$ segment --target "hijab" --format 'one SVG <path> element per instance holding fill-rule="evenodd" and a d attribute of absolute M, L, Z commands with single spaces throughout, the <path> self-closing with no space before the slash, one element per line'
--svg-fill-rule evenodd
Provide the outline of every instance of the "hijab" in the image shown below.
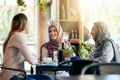
<path fill-rule="evenodd" d="M 106 23 L 101 21 L 97 21 L 99 22 L 94 22 L 94 24 L 97 28 L 97 30 L 94 41 L 95 41 L 94 55 L 95 58 L 98 57 L 102 56 L 102 49 L 106 41 L 106 40 L 110 38 L 110 33 L 108 29 L 108 27 Z"/>

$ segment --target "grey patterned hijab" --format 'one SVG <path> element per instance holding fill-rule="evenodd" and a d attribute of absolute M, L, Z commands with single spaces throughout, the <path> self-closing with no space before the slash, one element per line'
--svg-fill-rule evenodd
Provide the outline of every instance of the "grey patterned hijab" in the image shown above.
<path fill-rule="evenodd" d="M 98 57 L 102 56 L 102 49 L 104 45 L 105 40 L 110 38 L 110 33 L 108 29 L 108 27 L 106 23 L 101 21 L 97 21 L 99 22 L 95 22 L 94 24 L 97 28 L 97 31 L 96 36 L 94 40 L 95 42 L 95 44 L 94 53 L 95 51 L 94 56 L 95 58 Z"/>

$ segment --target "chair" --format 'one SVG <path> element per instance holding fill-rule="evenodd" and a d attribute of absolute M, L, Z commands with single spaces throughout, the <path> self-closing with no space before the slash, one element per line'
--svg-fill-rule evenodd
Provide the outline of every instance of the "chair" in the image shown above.
<path fill-rule="evenodd" d="M 53 80 L 53 78 L 49 76 L 45 75 L 27 75 L 25 71 L 24 70 L 14 69 L 15 68 L 2 67 L 0 66 L 1 69 L 11 70 L 15 71 L 19 71 L 23 73 L 24 73 L 24 78 L 20 79 L 22 78 L 19 78 L 16 76 L 10 79 L 11 80 Z"/>
<path fill-rule="evenodd" d="M 36 80 L 52 80 L 54 79 L 50 76 L 41 74 L 39 75 L 29 75 L 27 76 Z"/>
<path fill-rule="evenodd" d="M 31 75 L 27 75 L 25 71 L 23 70 L 11 68 L 5 67 L 0 66 L 1 69 L 11 70 L 15 71 L 19 71 L 23 73 L 24 73 L 24 78 L 21 78 L 23 79 L 16 77 L 18 76 L 15 76 L 9 80 L 51 80 L 53 79 L 50 79 L 51 77 L 44 75 L 46 76 L 42 75 L 39 75 L 39 79 L 37 79 L 37 76 L 35 75 L 29 74 Z"/>
<path fill-rule="evenodd" d="M 50 76 L 42 74 L 36 74 L 38 75 L 34 74 L 36 75 L 32 74 L 34 73 L 33 66 L 31 66 L 31 72 L 30 70 L 31 75 L 28 75 L 28 77 L 38 80 L 52 80 L 54 79 Z"/>
<path fill-rule="evenodd" d="M 16 69 L 12 68 L 4 67 L 0 66 L 1 70 L 2 69 L 10 70 L 17 71 L 24 73 L 24 78 L 23 79 L 25 80 L 27 77 L 26 72 L 23 70 Z M 10 79 L 13 80 L 15 79 Z M 18 78 L 17 80 L 19 80 Z"/>
<path fill-rule="evenodd" d="M 85 73 L 89 70 L 91 70 L 93 74 L 96 74 L 98 71 L 99 75 L 113 74 L 120 74 L 120 63 L 97 63 L 95 64 L 91 64 L 87 65 L 82 69 L 81 74 L 82 75 L 87 74 Z M 97 70 L 97 71 L 96 72 L 96 70 Z"/>
<path fill-rule="evenodd" d="M 70 71 L 69 72 L 70 75 L 79 75 L 80 74 L 83 67 L 94 62 L 94 61 L 83 59 L 72 59 L 69 61 L 62 61 L 55 69 L 55 76 L 56 74 L 56 70 L 57 72 L 59 68 L 63 65 L 67 63 L 67 64 L 70 63 L 72 67 Z M 89 72 L 88 71 L 88 73 L 89 73 Z"/>

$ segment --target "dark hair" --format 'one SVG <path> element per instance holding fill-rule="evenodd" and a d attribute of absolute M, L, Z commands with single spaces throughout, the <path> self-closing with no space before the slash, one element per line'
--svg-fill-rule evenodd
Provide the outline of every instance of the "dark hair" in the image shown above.
<path fill-rule="evenodd" d="M 6 40 L 3 45 L 3 52 L 4 52 L 6 47 L 9 40 L 13 33 L 14 34 L 16 32 L 20 32 L 24 30 L 26 26 L 27 22 L 27 16 L 26 15 L 22 13 L 19 13 L 15 15 L 12 20 L 11 25 L 11 29 Z"/>

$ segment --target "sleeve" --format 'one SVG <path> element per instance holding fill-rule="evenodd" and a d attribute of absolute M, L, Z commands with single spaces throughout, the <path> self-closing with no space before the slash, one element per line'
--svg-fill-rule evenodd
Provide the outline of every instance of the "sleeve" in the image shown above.
<path fill-rule="evenodd" d="M 15 40 L 15 45 L 19 50 L 21 54 L 22 54 L 26 61 L 27 61 L 31 64 L 36 64 L 38 62 L 37 59 L 30 50 L 28 45 L 27 44 L 26 40 L 25 39 L 24 35 L 20 34 L 17 34 L 14 36 Z"/>
<path fill-rule="evenodd" d="M 101 63 L 110 63 L 113 58 L 114 54 L 113 49 L 111 42 L 106 42 L 103 47 L 102 52 L 103 55 L 99 58 L 95 58 L 95 61 L 97 61 Z"/>
<path fill-rule="evenodd" d="M 95 51 L 94 53 L 94 51 L 90 53 L 88 59 L 93 60 L 95 59 L 94 56 Z"/>

